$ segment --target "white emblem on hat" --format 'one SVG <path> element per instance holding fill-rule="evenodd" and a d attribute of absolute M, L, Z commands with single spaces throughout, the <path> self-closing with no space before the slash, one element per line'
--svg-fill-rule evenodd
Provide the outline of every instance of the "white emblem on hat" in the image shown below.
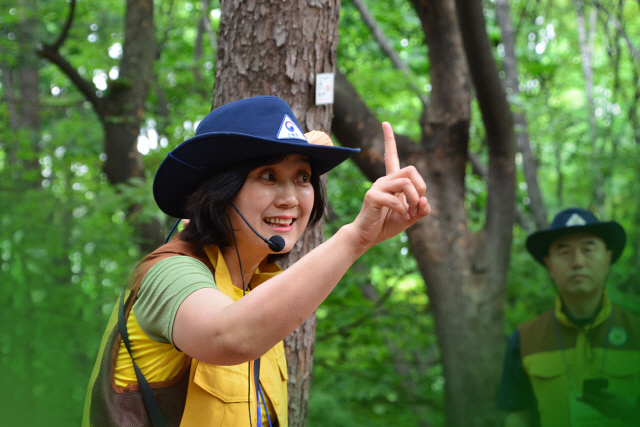
<path fill-rule="evenodd" d="M 277 136 L 277 139 L 297 139 L 307 141 L 304 135 L 294 122 L 289 116 L 285 114 L 284 118 Z"/>
<path fill-rule="evenodd" d="M 587 223 L 581 216 L 576 213 L 574 213 L 567 221 L 565 225 L 566 227 L 587 225 Z"/>

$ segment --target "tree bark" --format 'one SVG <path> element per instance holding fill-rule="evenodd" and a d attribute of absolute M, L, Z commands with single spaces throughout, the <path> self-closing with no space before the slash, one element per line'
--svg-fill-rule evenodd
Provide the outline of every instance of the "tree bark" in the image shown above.
<path fill-rule="evenodd" d="M 431 215 L 408 230 L 409 243 L 426 284 L 436 323 L 436 333 L 441 351 L 445 382 L 445 417 L 447 426 L 496 426 L 502 418 L 495 409 L 494 395 L 486 391 L 497 389 L 504 349 L 503 318 L 504 292 L 515 210 L 515 138 L 510 110 L 492 57 L 480 4 L 459 4 L 467 10 L 457 14 L 454 1 L 413 0 L 413 5 L 422 23 L 428 48 L 432 87 L 429 108 L 421 118 L 422 138 L 418 144 L 401 135 L 396 135 L 401 164 L 413 164 L 427 181 Z M 361 148 L 363 152 L 354 159 L 368 178 L 374 179 L 384 174 L 383 138 L 379 122 L 346 79 L 339 75 L 337 79 L 335 112 L 333 130 L 342 145 Z M 489 141 L 489 197 L 484 230 L 476 235 L 469 230 L 465 205 L 465 181 L 470 118 L 470 83 L 466 57 L 474 65 L 473 82 L 483 81 L 476 88 Z M 458 16 L 464 22 L 467 57 L 463 48 Z"/>
<path fill-rule="evenodd" d="M 340 0 L 276 1 L 263 2 L 259 1 L 230 0 L 221 2 L 221 11 L 213 104 L 214 108 L 232 101 L 252 96 L 267 95 L 279 96 L 288 102 L 304 131 L 320 130 L 330 134 L 333 109 L 331 105 L 315 106 L 315 74 L 333 72 L 335 68 Z M 306 425 L 313 357 L 316 318 L 313 314 L 284 342 L 289 368 L 289 425 L 293 427 Z M 290 255 L 284 269 L 323 241 L 322 224 L 305 233 Z"/>

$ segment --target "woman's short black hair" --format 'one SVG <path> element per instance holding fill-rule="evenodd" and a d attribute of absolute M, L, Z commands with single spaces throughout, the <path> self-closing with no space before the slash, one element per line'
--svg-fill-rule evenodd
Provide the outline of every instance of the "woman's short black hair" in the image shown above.
<path fill-rule="evenodd" d="M 230 222 L 228 216 L 228 209 L 245 182 L 250 171 L 260 166 L 276 164 L 284 160 L 287 155 L 278 155 L 267 158 L 260 158 L 239 164 L 215 174 L 202 183 L 198 189 L 187 198 L 184 209 L 189 223 L 179 235 L 181 240 L 191 242 L 199 248 L 210 246 L 218 246 L 222 252 L 231 247 L 234 241 Z M 312 228 L 322 219 L 325 209 L 325 190 L 320 176 L 312 171 L 310 182 L 314 190 L 314 201 L 307 228 Z M 283 257 L 287 254 L 270 255 L 269 261 L 274 261 Z"/>

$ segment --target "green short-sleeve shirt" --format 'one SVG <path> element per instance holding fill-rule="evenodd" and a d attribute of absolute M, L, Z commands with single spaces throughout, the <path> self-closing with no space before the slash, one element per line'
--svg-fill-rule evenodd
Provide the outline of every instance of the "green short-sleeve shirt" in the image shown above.
<path fill-rule="evenodd" d="M 175 318 L 180 304 L 194 291 L 204 288 L 218 288 L 215 283 L 213 275 L 206 265 L 194 258 L 187 256 L 172 256 L 155 263 L 144 276 L 133 308 L 137 320 L 144 333 L 154 340 L 160 342 L 173 344 L 172 331 Z"/>

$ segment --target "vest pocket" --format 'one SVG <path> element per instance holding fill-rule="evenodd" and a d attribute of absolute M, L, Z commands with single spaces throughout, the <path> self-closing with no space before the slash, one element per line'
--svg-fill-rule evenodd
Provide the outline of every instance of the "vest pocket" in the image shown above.
<path fill-rule="evenodd" d="M 626 397 L 633 400 L 640 398 L 640 353 L 629 351 L 608 351 L 604 368 L 604 376 L 609 379 L 608 390 L 612 392 Z"/>
<path fill-rule="evenodd" d="M 194 382 L 203 389 L 212 395 L 227 403 L 247 402 L 249 391 L 248 373 L 249 373 L 248 363 L 244 363 L 239 365 L 225 366 L 211 365 L 200 362 L 197 367 L 194 378 Z"/>
<path fill-rule="evenodd" d="M 524 365 L 529 375 L 534 377 L 538 377 L 544 379 L 552 379 L 566 374 L 566 368 L 561 358 L 557 357 L 537 357 L 534 363 L 528 363 L 529 361 L 534 362 L 534 356 L 525 359 Z"/>
<path fill-rule="evenodd" d="M 566 426 L 570 426 L 569 411 L 569 398 L 571 391 L 566 369 L 561 354 L 558 352 L 554 353 L 539 353 L 525 357 L 523 361 L 523 365 L 530 379 L 533 390 L 536 397 L 541 420 L 543 426 L 547 421 L 552 423 L 548 425 Z"/>
<path fill-rule="evenodd" d="M 609 350 L 606 356 L 606 360 L 604 366 L 604 371 L 606 376 L 621 377 L 636 376 L 640 376 L 640 353 L 633 351 L 621 351 Z"/>

